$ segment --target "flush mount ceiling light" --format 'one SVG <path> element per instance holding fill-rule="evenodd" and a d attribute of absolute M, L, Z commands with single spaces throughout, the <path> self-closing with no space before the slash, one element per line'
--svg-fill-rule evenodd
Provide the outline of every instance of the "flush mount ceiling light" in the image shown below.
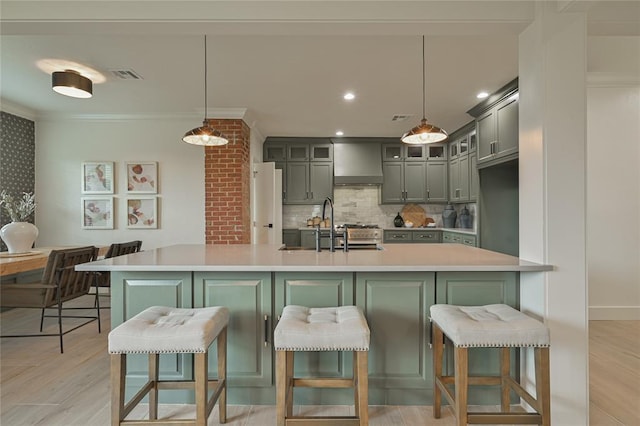
<path fill-rule="evenodd" d="M 343 99 L 346 100 L 354 100 L 355 98 L 355 94 L 351 92 L 348 92 L 344 94 Z"/>
<path fill-rule="evenodd" d="M 484 92 L 480 92 L 475 96 L 479 99 L 482 99 L 487 98 L 489 94 L 488 93 L 483 91 Z"/>
<path fill-rule="evenodd" d="M 228 139 L 219 131 L 209 125 L 207 119 L 207 38 L 205 34 L 204 39 L 204 93 L 205 117 L 203 121 L 203 126 L 195 128 L 189 131 L 183 136 L 182 140 L 190 144 L 205 146 L 220 146 L 228 143 Z"/>
<path fill-rule="evenodd" d="M 423 109 L 423 117 L 420 124 L 409 131 L 402 136 L 401 141 L 408 144 L 426 144 L 446 141 L 448 137 L 447 132 L 436 126 L 428 123 L 425 117 L 426 100 L 425 85 L 426 76 L 425 69 L 425 38 L 423 34 L 422 38 L 423 82 L 423 101 L 422 105 Z"/>
<path fill-rule="evenodd" d="M 63 95 L 78 98 L 88 98 L 92 97 L 92 81 L 88 78 L 83 76 L 76 71 L 72 70 L 67 70 L 63 71 L 57 71 L 52 73 L 52 87 L 54 91 Z"/>

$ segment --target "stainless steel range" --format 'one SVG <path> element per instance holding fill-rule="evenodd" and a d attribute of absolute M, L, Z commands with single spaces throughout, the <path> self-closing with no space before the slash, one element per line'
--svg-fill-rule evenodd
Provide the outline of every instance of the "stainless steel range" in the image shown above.
<path fill-rule="evenodd" d="M 345 230 L 347 234 L 348 248 L 371 248 L 376 247 L 383 242 L 383 230 L 378 225 L 366 224 L 344 224 L 337 227 L 336 232 L 340 236 Z M 340 247 L 344 245 L 344 238 L 338 238 L 338 246 Z"/>

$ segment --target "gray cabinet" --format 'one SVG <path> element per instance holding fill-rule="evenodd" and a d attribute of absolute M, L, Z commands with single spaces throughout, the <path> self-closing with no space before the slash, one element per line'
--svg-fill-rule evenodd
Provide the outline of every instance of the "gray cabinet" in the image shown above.
<path fill-rule="evenodd" d="M 457 243 L 472 246 L 477 246 L 477 239 L 475 235 L 472 235 L 447 231 L 442 231 L 442 243 Z"/>
<path fill-rule="evenodd" d="M 268 138 L 263 147 L 263 155 L 264 161 L 275 161 L 275 168 L 283 170 L 283 204 L 316 204 L 333 195 L 333 145 L 325 138 Z"/>
<path fill-rule="evenodd" d="M 417 230 L 408 230 L 404 229 L 392 230 L 384 230 L 383 235 L 383 243 L 441 243 L 441 231 L 437 230 L 425 230 L 421 229 Z"/>
<path fill-rule="evenodd" d="M 410 202 L 419 203 L 426 201 L 426 164 L 423 162 L 410 162 L 396 161 L 390 162 L 388 161 L 383 163 L 382 203 L 389 203 L 398 204 Z"/>
<path fill-rule="evenodd" d="M 454 202 L 464 202 L 469 201 L 470 187 L 469 177 L 470 175 L 469 155 L 465 153 L 465 155 L 458 155 L 457 158 L 450 160 L 449 165 L 449 187 L 450 191 L 449 196 L 449 201 Z"/>
<path fill-rule="evenodd" d="M 447 173 L 447 163 L 444 161 L 426 161 L 426 181 L 427 185 L 426 192 L 426 202 L 447 202 L 448 198 L 447 189 L 448 184 Z"/>
<path fill-rule="evenodd" d="M 518 134 L 518 119 L 519 115 L 518 100 L 518 92 L 509 94 L 509 96 L 499 102 L 494 106 L 477 117 L 476 121 L 477 137 L 478 144 L 477 153 L 477 158 L 478 166 L 491 165 L 517 158 L 519 137 Z"/>
<path fill-rule="evenodd" d="M 288 247 L 296 247 L 301 245 L 300 230 L 296 229 L 283 229 L 283 238 L 282 240 L 284 245 Z"/>
<path fill-rule="evenodd" d="M 271 274 L 267 272 L 248 273 L 250 272 L 232 273 L 195 272 L 194 277 L 194 307 L 223 306 L 228 308 L 230 313 L 228 329 L 228 352 L 232 355 L 227 358 L 228 380 L 229 386 L 246 387 L 244 386 L 270 387 L 272 382 L 272 343 L 270 330 L 272 325 Z M 217 359 L 217 350 L 214 344 L 209 353 L 209 371 L 216 371 Z"/>
<path fill-rule="evenodd" d="M 382 204 L 393 204 L 435 202 L 447 202 L 447 170 L 446 166 L 447 148 L 445 144 L 423 145 L 405 145 L 398 143 L 382 144 L 383 169 Z"/>
<path fill-rule="evenodd" d="M 448 195 L 448 201 L 453 203 L 473 201 L 477 199 L 478 187 L 478 176 L 476 163 L 477 152 L 476 126 L 475 122 L 471 122 L 452 133 L 451 140 L 449 144 L 448 183 L 449 190 Z"/>

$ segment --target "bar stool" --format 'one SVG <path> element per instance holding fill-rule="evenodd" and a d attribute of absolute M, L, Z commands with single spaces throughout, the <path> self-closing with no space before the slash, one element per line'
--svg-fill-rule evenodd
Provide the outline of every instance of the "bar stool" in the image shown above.
<path fill-rule="evenodd" d="M 111 424 L 115 426 L 131 424 L 193 425 L 204 426 L 217 400 L 218 402 L 220 423 L 226 423 L 226 363 L 227 329 L 229 310 L 225 307 L 216 307 L 188 309 L 154 306 L 143 311 L 114 329 L 110 332 L 108 342 L 111 361 Z M 196 419 L 170 419 L 158 420 L 158 389 L 195 389 Z M 159 354 L 194 354 L 194 380 L 159 380 Z M 148 380 L 130 401 L 125 404 L 126 354 L 149 354 L 149 371 Z M 217 340 L 218 368 L 218 380 L 208 380 L 208 349 L 215 339 Z M 125 420 L 126 416 L 149 393 L 149 420 Z M 213 390 L 212 396 L 208 399 L 208 390 Z"/>
<path fill-rule="evenodd" d="M 311 308 L 293 305 L 285 306 L 274 333 L 274 347 L 276 351 L 276 425 L 281 426 L 291 423 L 303 424 L 368 425 L 368 353 L 370 341 L 370 332 L 365 318 L 361 310 L 355 306 L 348 306 L 321 308 Z M 301 416 L 293 416 L 293 391 L 295 387 L 338 388 L 354 387 L 355 416 L 333 417 Z M 353 378 L 293 378 L 294 355 L 295 351 L 354 351 Z"/>
<path fill-rule="evenodd" d="M 480 306 L 459 306 L 438 304 L 430 307 L 434 333 L 433 337 L 434 395 L 433 413 L 435 418 L 441 418 L 441 398 L 442 392 L 454 410 L 458 425 L 479 423 L 506 424 L 529 424 L 550 425 L 549 332 L 548 328 L 538 321 L 506 305 L 500 304 Z M 534 347 L 536 394 L 535 398 L 510 376 L 510 349 L 516 347 Z M 467 411 L 468 385 L 501 385 L 501 411 L 496 413 L 484 412 L 480 413 Z M 485 347 L 500 348 L 500 376 L 468 376 L 468 348 Z M 455 371 L 453 376 L 444 376 L 442 371 L 443 345 L 444 335 L 454 344 Z M 535 411 L 530 413 L 520 412 L 510 412 L 510 389 L 527 402 Z M 455 395 L 449 389 L 446 385 L 454 385 Z"/>

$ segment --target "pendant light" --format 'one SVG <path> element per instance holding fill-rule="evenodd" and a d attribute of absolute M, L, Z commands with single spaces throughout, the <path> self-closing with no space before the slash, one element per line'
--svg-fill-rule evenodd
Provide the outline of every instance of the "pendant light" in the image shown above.
<path fill-rule="evenodd" d="M 73 70 L 68 69 L 64 71 L 56 71 L 52 73 L 52 89 L 56 92 L 66 96 L 77 98 L 88 98 L 92 97 L 92 80 Z"/>
<path fill-rule="evenodd" d="M 426 144 L 446 141 L 448 137 L 447 132 L 436 126 L 428 123 L 425 117 L 425 107 L 426 103 L 425 82 L 426 78 L 425 67 L 425 38 L 423 34 L 422 39 L 423 81 L 423 101 L 422 105 L 423 111 L 423 117 L 420 124 L 409 131 L 402 136 L 401 141 L 408 144 Z"/>
<path fill-rule="evenodd" d="M 204 60 L 205 64 L 204 69 L 204 91 L 205 117 L 203 121 L 203 126 L 195 128 L 189 131 L 183 136 L 182 140 L 190 144 L 205 146 L 219 146 L 227 144 L 229 142 L 222 133 L 209 125 L 207 119 L 207 38 L 205 34 L 204 39 Z"/>

